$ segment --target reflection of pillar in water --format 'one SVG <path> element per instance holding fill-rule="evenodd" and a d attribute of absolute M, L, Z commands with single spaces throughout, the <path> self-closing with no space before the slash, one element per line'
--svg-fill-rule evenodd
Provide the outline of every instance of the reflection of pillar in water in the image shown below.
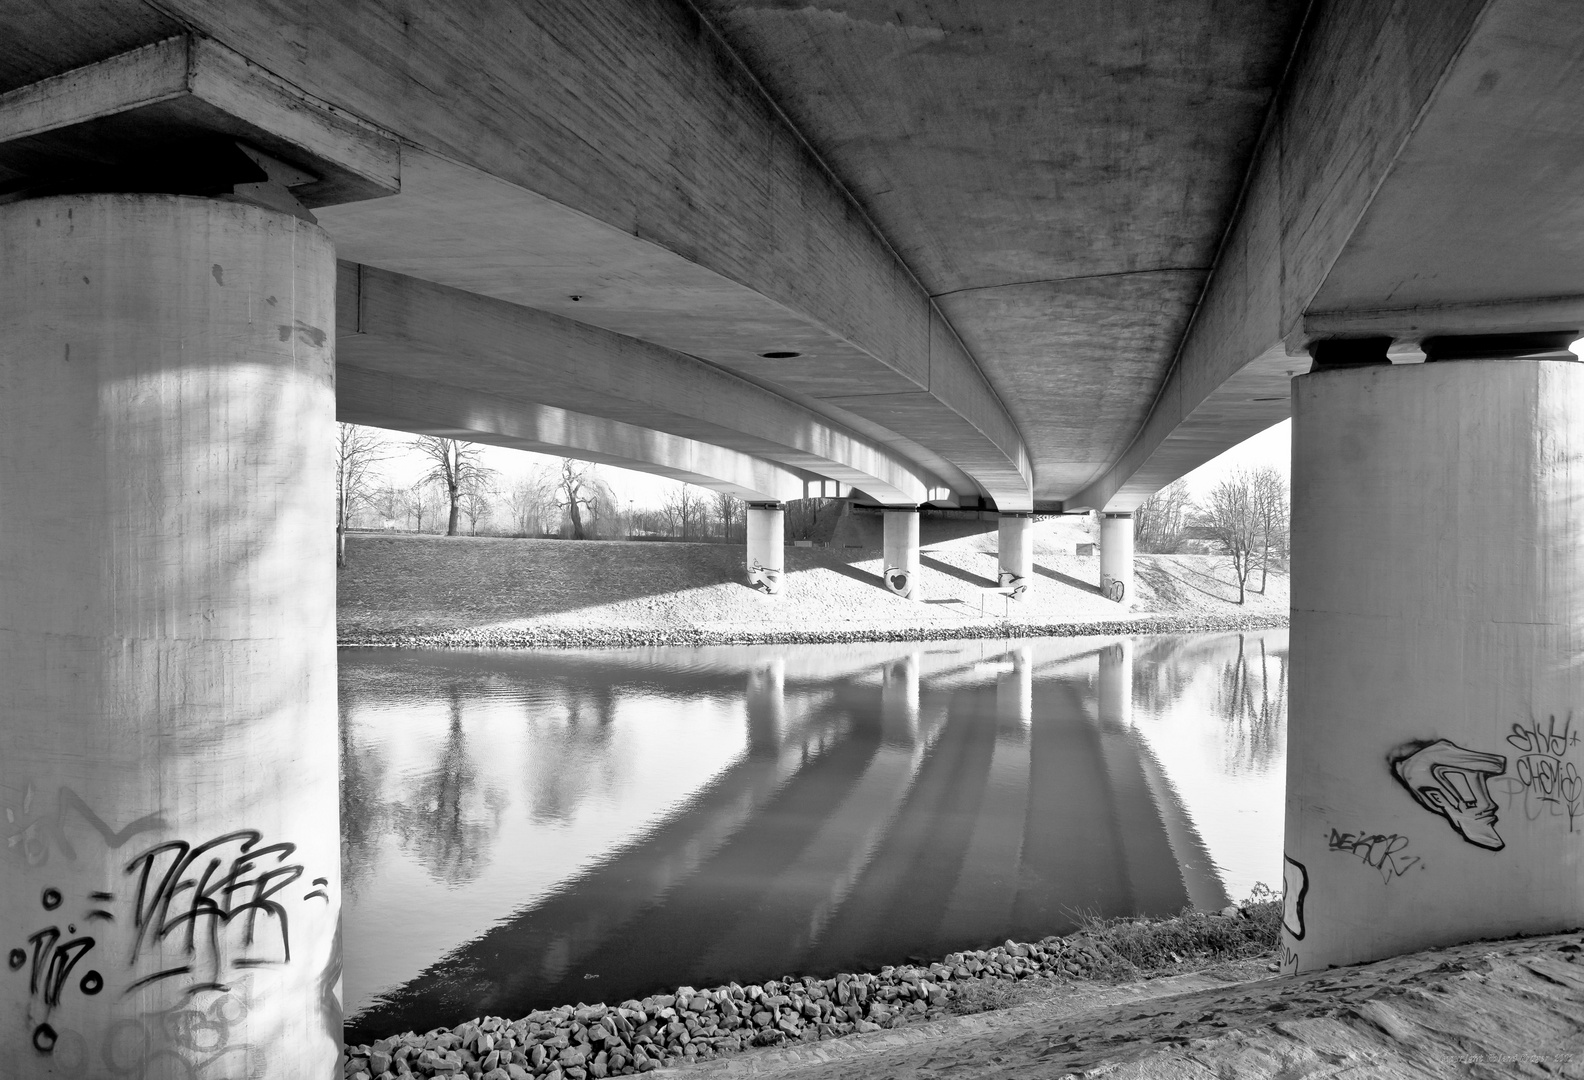
<path fill-rule="evenodd" d="M 999 674 L 996 681 L 996 707 L 997 727 L 1004 730 L 1009 728 L 1024 729 L 1030 724 L 1032 717 L 1032 649 L 1024 644 L 1008 652 L 1013 670 Z"/>
<path fill-rule="evenodd" d="M 1132 721 L 1133 642 L 1128 639 L 1122 639 L 1099 651 L 1098 714 L 1102 724 L 1130 725 Z"/>
<path fill-rule="evenodd" d="M 748 741 L 750 753 L 762 751 L 772 753 L 779 751 L 785 734 L 785 660 L 777 657 L 749 672 L 746 691 L 746 701 L 748 721 Z"/>
<path fill-rule="evenodd" d="M 911 744 L 918 737 L 920 703 L 919 684 L 920 658 L 919 653 L 912 653 L 891 663 L 884 669 L 881 696 L 882 739 L 888 743 Z"/>

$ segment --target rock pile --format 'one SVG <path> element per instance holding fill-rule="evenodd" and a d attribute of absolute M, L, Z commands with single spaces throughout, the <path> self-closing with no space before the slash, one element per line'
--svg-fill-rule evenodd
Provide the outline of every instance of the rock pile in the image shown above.
<path fill-rule="evenodd" d="M 569 648 L 852 643 L 1245 631 L 1287 627 L 1287 614 L 1252 613 L 1246 614 L 1140 615 L 1132 618 L 1049 623 L 998 621 L 952 626 L 940 625 L 889 628 L 797 630 L 716 630 L 684 625 L 645 627 L 583 625 L 486 626 L 436 631 L 389 629 L 342 629 L 339 646 L 428 648 Z"/>
<path fill-rule="evenodd" d="M 581 1080 L 631 1074 L 708 1059 L 750 1047 L 822 1039 L 889 1028 L 942 1015 L 953 995 L 970 980 L 1017 980 L 1091 977 L 1112 971 L 1121 961 L 1108 947 L 1081 935 L 951 954 L 938 963 L 883 968 L 878 974 L 839 974 L 832 978 L 791 977 L 745 986 L 735 983 L 702 991 L 689 987 L 616 1005 L 577 1005 L 537 1011 L 513 1022 L 493 1016 L 421 1035 L 410 1033 L 348 1048 L 344 1074 L 348 1080 L 462 1076 L 484 1080 Z"/>

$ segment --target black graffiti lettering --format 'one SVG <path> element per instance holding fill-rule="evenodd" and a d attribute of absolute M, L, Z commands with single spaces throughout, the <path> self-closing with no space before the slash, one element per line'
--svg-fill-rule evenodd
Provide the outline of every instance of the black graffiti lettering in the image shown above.
<path fill-rule="evenodd" d="M 61 992 L 74 966 L 94 947 L 95 939 L 88 937 L 77 937 L 60 944 L 60 932 L 58 927 L 48 927 L 33 934 L 27 940 L 33 947 L 33 960 L 29 983 L 30 996 L 41 996 L 46 1006 L 53 1007 L 59 1004 Z"/>
<path fill-rule="evenodd" d="M 84 995 L 93 996 L 101 992 L 104 984 L 102 975 L 97 970 L 89 970 L 83 977 L 79 984 L 79 988 Z"/>
<path fill-rule="evenodd" d="M 204 943 L 218 965 L 221 928 L 242 917 L 244 947 L 257 943 L 261 915 L 278 935 L 282 962 L 290 962 L 289 922 L 285 907 L 273 898 L 304 874 L 303 866 L 286 862 L 296 849 L 290 842 L 258 846 L 263 836 L 254 829 L 224 834 L 196 847 L 179 840 L 156 845 L 129 862 L 125 870 L 138 876 L 134 907 L 135 933 L 132 952 L 134 962 L 143 949 L 176 933 L 185 933 L 183 946 L 190 956 L 197 953 L 199 930 L 205 933 Z M 164 869 L 155 882 L 156 868 L 163 864 Z M 234 852 L 223 851 L 235 844 Z"/>
<path fill-rule="evenodd" d="M 47 1023 L 41 1023 L 34 1029 L 32 1043 L 35 1049 L 43 1053 L 52 1053 L 59 1037 L 53 1027 Z"/>
<path fill-rule="evenodd" d="M 1328 840 L 1329 850 L 1344 852 L 1359 858 L 1361 862 L 1380 872 L 1384 881 L 1388 882 L 1405 874 L 1415 866 L 1422 865 L 1420 856 L 1409 856 L 1402 854 L 1410 843 L 1410 839 L 1399 834 L 1342 833 L 1332 828 Z"/>
<path fill-rule="evenodd" d="M 62 896 L 58 889 L 51 887 L 44 889 L 41 898 L 41 904 L 45 910 L 54 910 L 59 907 L 62 901 Z"/>

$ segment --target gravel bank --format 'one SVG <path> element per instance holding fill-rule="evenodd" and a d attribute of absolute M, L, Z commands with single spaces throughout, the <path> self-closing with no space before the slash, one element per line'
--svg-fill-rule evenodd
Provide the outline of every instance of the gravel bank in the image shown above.
<path fill-rule="evenodd" d="M 1224 557 L 1212 556 L 1139 556 L 1135 602 L 1128 611 L 1098 595 L 1098 557 L 1075 555 L 1073 525 L 1042 522 L 1036 540 L 1036 581 L 1026 601 L 1008 601 L 995 590 L 995 534 L 968 537 L 924 549 L 919 582 L 921 601 L 895 598 L 880 585 L 880 552 L 858 549 L 787 548 L 787 593 L 770 598 L 743 585 L 742 553 L 736 546 L 669 543 L 587 542 L 397 536 L 352 536 L 340 578 L 339 635 L 343 645 L 461 647 L 572 647 L 807 643 L 1246 630 L 1287 625 L 1287 577 L 1273 573 L 1264 594 L 1251 593 L 1241 606 Z"/>
<path fill-rule="evenodd" d="M 400 1035 L 348 1049 L 344 1075 L 353 1080 L 464 1075 L 489 1080 L 575 1080 L 649 1072 L 666 1067 L 708 1061 L 747 1049 L 810 1043 L 985 1010 L 1024 1000 L 1060 983 L 1133 976 L 1149 968 L 1269 956 L 1279 916 L 1274 903 L 1159 920 L 1100 924 L 1069 936 L 950 954 L 937 963 L 886 967 L 873 974 L 839 974 L 831 978 L 788 977 L 743 987 L 735 983 L 702 991 L 689 987 L 615 1005 L 583 1004 L 533 1012 L 517 1020 L 489 1016 L 449 1029 Z"/>

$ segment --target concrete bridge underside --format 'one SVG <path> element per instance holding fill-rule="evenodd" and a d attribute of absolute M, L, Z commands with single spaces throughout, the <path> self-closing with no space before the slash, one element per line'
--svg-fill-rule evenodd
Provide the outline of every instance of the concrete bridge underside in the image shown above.
<path fill-rule="evenodd" d="M 757 0 L 621 0 L 584 4 L 145 0 L 4 0 L 0 14 L 0 788 L 12 810 L 0 915 L 15 981 L 0 1013 L 0 1052 L 39 1075 L 81 1075 L 79 1056 L 128 1024 L 155 1040 L 175 994 L 215 1010 L 249 987 L 237 1043 L 270 1048 L 272 1077 L 319 1075 L 337 1042 L 333 559 L 324 450 L 337 417 L 627 463 L 748 497 L 752 583 L 780 588 L 778 503 L 794 494 L 850 489 L 886 507 L 886 583 L 909 596 L 921 503 L 991 506 L 1003 514 L 1003 582 L 1014 592 L 1028 575 L 1028 513 L 1087 508 L 1108 513 L 1107 594 L 1127 602 L 1127 515 L 1161 486 L 1275 420 L 1295 416 L 1293 677 L 1285 957 L 1300 971 L 1478 934 L 1577 925 L 1581 911 L 1579 745 L 1570 716 L 1584 689 L 1584 497 L 1584 385 L 1568 348 L 1584 324 L 1584 23 L 1566 0 L 1011 0 L 997 5 Z M 1347 878 L 1327 837 L 1362 831 L 1406 838 L 1422 855 L 1408 876 Z M 180 767 L 159 746 L 212 747 Z M 229 899 L 205 892 L 211 851 Z"/>

